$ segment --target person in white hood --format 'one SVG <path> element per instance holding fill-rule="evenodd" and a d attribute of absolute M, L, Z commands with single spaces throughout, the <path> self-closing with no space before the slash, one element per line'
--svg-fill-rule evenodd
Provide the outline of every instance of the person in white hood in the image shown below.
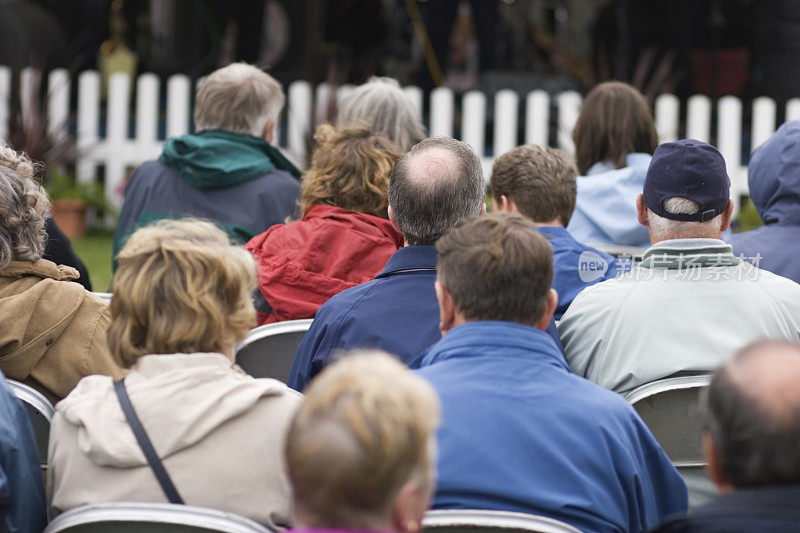
<path fill-rule="evenodd" d="M 120 387 L 110 377 L 97 375 L 84 378 L 57 407 L 51 428 L 47 493 L 52 514 L 85 504 L 120 501 L 157 502 L 175 501 L 144 454 L 140 435 L 135 435 L 122 404 L 127 397 L 169 480 L 180 502 L 238 513 L 276 530 L 290 526 L 290 490 L 282 453 L 285 433 L 303 397 L 276 380 L 251 378 L 234 365 L 234 347 L 255 323 L 255 312 L 250 295 L 256 286 L 255 267 L 249 252 L 230 244 L 224 233 L 211 223 L 195 220 L 163 221 L 135 232 L 119 254 L 111 307 L 112 322 L 107 335 L 112 354 L 131 369 Z"/>

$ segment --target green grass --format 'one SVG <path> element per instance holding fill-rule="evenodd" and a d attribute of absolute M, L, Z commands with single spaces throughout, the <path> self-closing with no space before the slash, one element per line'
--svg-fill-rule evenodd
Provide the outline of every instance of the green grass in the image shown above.
<path fill-rule="evenodd" d="M 72 245 L 75 252 L 83 261 L 87 267 L 94 292 L 106 292 L 110 285 L 112 274 L 111 275 L 113 231 L 105 229 L 95 229 L 89 230 L 84 237 L 72 240 Z"/>

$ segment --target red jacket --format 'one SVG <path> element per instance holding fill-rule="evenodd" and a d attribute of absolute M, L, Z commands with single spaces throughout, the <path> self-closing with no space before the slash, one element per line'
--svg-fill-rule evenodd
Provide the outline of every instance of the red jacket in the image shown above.
<path fill-rule="evenodd" d="M 331 297 L 346 289 L 373 279 L 384 267 L 392 254 L 403 246 L 403 236 L 391 226 L 390 221 L 368 214 L 358 213 L 327 205 L 314 205 L 303 219 L 286 225 L 277 225 L 250 240 L 245 247 L 255 258 L 258 264 L 259 289 L 272 309 L 272 314 L 259 313 L 259 324 L 313 317 L 319 307 Z"/>

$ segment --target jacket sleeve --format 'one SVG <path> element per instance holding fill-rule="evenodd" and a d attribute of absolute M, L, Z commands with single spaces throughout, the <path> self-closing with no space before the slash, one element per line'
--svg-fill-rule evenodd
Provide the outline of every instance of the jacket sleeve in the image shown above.
<path fill-rule="evenodd" d="M 142 211 L 146 197 L 146 190 L 141 167 L 131 175 L 125 188 L 123 205 L 119 217 L 113 241 L 113 254 L 112 258 L 115 268 L 116 264 L 115 258 L 124 245 L 129 235 L 132 231 Z"/>
<path fill-rule="evenodd" d="M 304 389 L 314 376 L 320 372 L 326 365 L 332 345 L 332 332 L 330 326 L 318 312 L 316 317 L 313 321 L 310 328 L 306 333 L 296 353 L 287 382 L 289 387 L 300 392 Z"/>
<path fill-rule="evenodd" d="M 115 380 L 123 378 L 127 371 L 121 367 L 121 362 L 115 361 L 111 355 L 107 340 L 107 331 L 111 322 L 110 313 L 106 303 L 93 301 L 94 305 L 101 305 L 93 326 L 90 330 L 86 348 L 83 377 L 96 374 L 111 376 Z M 87 298 L 96 298 L 92 295 L 87 295 Z"/>

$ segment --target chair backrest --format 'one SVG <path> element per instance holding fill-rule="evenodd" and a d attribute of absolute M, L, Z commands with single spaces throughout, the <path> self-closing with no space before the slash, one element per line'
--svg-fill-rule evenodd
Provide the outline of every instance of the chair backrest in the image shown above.
<path fill-rule="evenodd" d="M 106 533 L 112 531 L 116 533 L 199 533 L 219 532 L 240 533 L 269 533 L 269 529 L 244 517 L 235 514 L 207 508 L 185 505 L 162 503 L 143 503 L 121 502 L 88 505 L 75 508 L 56 517 L 45 529 L 45 533 Z"/>
<path fill-rule="evenodd" d="M 111 303 L 112 295 L 112 293 L 104 292 L 93 292 L 94 295 L 99 297 L 109 304 Z"/>
<path fill-rule="evenodd" d="M 541 533 L 580 533 L 578 529 L 560 521 L 545 517 L 515 512 L 465 509 L 441 510 L 429 511 L 423 519 L 422 528 L 425 533 L 526 533 L 530 532 Z"/>
<path fill-rule="evenodd" d="M 54 407 L 46 397 L 38 391 L 27 385 L 11 379 L 5 379 L 17 397 L 21 400 L 30 420 L 38 450 L 41 463 L 43 467 L 47 464 L 47 460 L 50 426 L 54 413 Z"/>
<path fill-rule="evenodd" d="M 258 378 L 263 378 L 267 377 L 277 379 L 285 383 L 288 378 L 296 352 L 305 334 L 312 323 L 312 319 L 302 319 L 282 322 L 261 326 L 252 330 L 244 340 L 240 342 L 235 351 L 236 363 L 249 374 Z"/>
<path fill-rule="evenodd" d="M 699 403 L 701 393 L 710 383 L 711 375 L 697 375 L 662 379 L 640 386 L 626 395 L 626 400 L 632 404 L 676 467 L 701 467 L 705 465 L 701 441 L 702 427 Z"/>

